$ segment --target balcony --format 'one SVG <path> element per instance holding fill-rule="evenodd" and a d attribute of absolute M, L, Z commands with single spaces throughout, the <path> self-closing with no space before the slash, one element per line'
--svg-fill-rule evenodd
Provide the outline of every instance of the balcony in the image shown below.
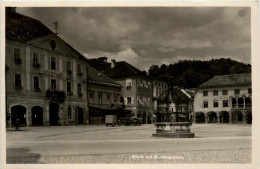
<path fill-rule="evenodd" d="M 39 92 L 40 94 L 41 90 L 39 87 L 33 90 L 36 92 Z"/>
<path fill-rule="evenodd" d="M 83 76 L 83 73 L 82 72 L 78 72 L 78 76 Z"/>
<path fill-rule="evenodd" d="M 52 90 L 48 89 L 46 92 L 46 96 L 45 97 L 50 100 L 60 102 L 64 102 L 66 98 L 65 92 L 64 91 Z"/>
<path fill-rule="evenodd" d="M 33 67 L 38 68 L 40 67 L 40 64 L 38 63 L 33 63 Z"/>
<path fill-rule="evenodd" d="M 16 88 L 14 89 L 18 90 L 22 90 L 23 88 L 21 84 L 14 87 Z"/>
<path fill-rule="evenodd" d="M 66 79 L 67 80 L 71 80 L 72 79 L 70 74 L 67 74 Z"/>
<path fill-rule="evenodd" d="M 13 60 L 15 61 L 14 62 L 17 64 L 21 64 L 22 62 L 21 58 L 17 58 Z"/>
<path fill-rule="evenodd" d="M 68 97 L 69 96 L 73 95 L 73 92 L 69 91 L 70 92 L 67 92 Z"/>
<path fill-rule="evenodd" d="M 250 104 L 245 104 L 245 108 L 248 108 L 246 109 L 251 108 L 252 108 L 252 105 Z"/>
<path fill-rule="evenodd" d="M 72 74 L 72 71 L 69 69 L 67 69 L 67 74 L 70 75 Z"/>
<path fill-rule="evenodd" d="M 81 97 L 84 95 L 80 92 L 79 94 L 78 92 L 78 96 Z"/>

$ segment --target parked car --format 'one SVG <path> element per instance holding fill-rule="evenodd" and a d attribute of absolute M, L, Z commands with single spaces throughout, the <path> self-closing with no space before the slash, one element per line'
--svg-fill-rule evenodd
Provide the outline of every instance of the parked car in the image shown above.
<path fill-rule="evenodd" d="M 117 116 L 115 115 L 106 115 L 105 118 L 106 126 L 110 125 L 114 126 L 117 125 Z"/>
<path fill-rule="evenodd" d="M 131 120 L 131 124 L 137 126 L 138 125 L 142 125 L 142 119 L 140 118 L 132 118 Z"/>

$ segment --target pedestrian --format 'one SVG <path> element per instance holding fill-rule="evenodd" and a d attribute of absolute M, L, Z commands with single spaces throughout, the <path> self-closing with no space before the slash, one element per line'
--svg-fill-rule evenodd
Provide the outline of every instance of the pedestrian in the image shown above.
<path fill-rule="evenodd" d="M 16 130 L 20 129 L 19 128 L 19 122 L 20 120 L 18 116 L 16 116 Z"/>

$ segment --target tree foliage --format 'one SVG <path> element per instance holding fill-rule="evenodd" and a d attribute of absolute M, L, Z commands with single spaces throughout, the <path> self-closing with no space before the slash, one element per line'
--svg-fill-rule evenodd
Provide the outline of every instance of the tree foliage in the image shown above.
<path fill-rule="evenodd" d="M 178 86 L 182 88 L 195 88 L 217 75 L 224 75 L 244 73 L 251 73 L 251 64 L 246 64 L 229 59 L 221 59 L 213 59 L 208 61 L 192 60 L 181 60 L 174 64 L 166 65 L 164 64 L 160 66 L 156 65 L 151 66 L 148 71 L 150 76 L 168 82 L 168 85 L 173 86 Z"/>

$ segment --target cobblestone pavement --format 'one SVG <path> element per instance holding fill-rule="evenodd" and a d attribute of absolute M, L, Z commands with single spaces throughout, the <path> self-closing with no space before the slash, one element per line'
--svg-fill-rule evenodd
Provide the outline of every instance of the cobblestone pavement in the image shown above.
<path fill-rule="evenodd" d="M 196 138 L 192 139 L 165 139 L 152 137 L 152 133 L 156 132 L 154 125 L 109 127 L 103 126 L 63 126 L 41 127 L 30 127 L 22 128 L 23 131 L 15 131 L 9 128 L 6 133 L 7 145 L 7 163 L 46 163 L 51 164 L 98 163 L 251 163 L 251 125 L 212 124 L 193 124 L 191 129 L 195 134 Z"/>

